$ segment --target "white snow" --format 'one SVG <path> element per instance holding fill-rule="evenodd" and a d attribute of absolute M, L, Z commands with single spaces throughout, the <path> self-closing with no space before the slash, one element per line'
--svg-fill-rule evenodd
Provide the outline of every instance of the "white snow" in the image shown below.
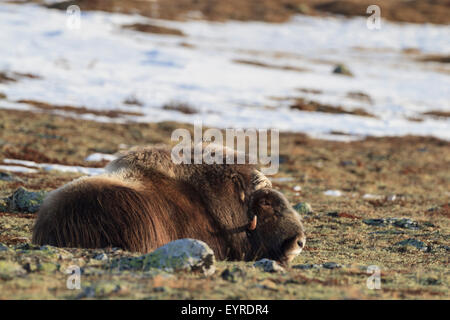
<path fill-rule="evenodd" d="M 30 167 L 39 168 L 45 171 L 50 171 L 54 170 L 58 171 L 78 173 L 86 175 L 96 175 L 101 174 L 105 172 L 104 168 L 96 168 L 77 166 L 72 166 L 56 164 L 37 163 L 32 161 L 28 161 L 15 159 L 4 159 L 3 162 L 7 164 L 15 164 Z M 22 171 L 25 172 L 36 172 L 37 170 L 21 167 L 25 169 L 34 170 L 35 171 Z M 7 171 L 10 166 L 0 166 L 0 168 L 4 167 Z M 11 171 L 13 170 L 8 170 Z"/>
<path fill-rule="evenodd" d="M 339 190 L 328 190 L 324 192 L 324 195 L 335 197 L 339 197 L 343 195 L 341 191 Z"/>
<path fill-rule="evenodd" d="M 105 160 L 110 161 L 116 160 L 117 156 L 109 154 L 98 153 L 94 153 L 92 154 L 91 154 L 84 159 L 86 161 L 92 161 L 96 162 Z"/>
<path fill-rule="evenodd" d="M 42 79 L 22 79 L 16 83 L 0 84 L 0 91 L 8 96 L 8 101 L 0 100 L 0 108 L 26 107 L 13 102 L 22 99 L 31 99 L 59 105 L 85 106 L 90 109 L 105 110 L 117 109 L 144 113 L 144 117 L 128 116 L 118 120 L 84 114 L 81 118 L 102 121 L 129 120 L 151 122 L 168 120 L 186 122 L 202 119 L 204 126 L 244 128 L 276 128 L 286 131 L 305 132 L 315 137 L 348 141 L 361 138 L 367 135 L 381 136 L 392 135 L 430 135 L 450 140 L 450 120 L 427 118 L 421 122 L 413 122 L 406 119 L 431 110 L 450 111 L 450 78 L 448 66 L 442 64 L 420 63 L 402 53 L 401 49 L 416 48 L 425 53 L 448 55 L 450 51 L 450 26 L 399 24 L 383 21 L 381 30 L 367 30 L 365 18 L 321 18 L 299 16 L 284 24 L 231 22 L 215 23 L 201 21 L 179 22 L 146 19 L 142 17 L 98 12 L 82 12 L 81 29 L 70 30 L 66 27 L 67 17 L 64 11 L 51 10 L 30 4 L 15 5 L 0 3 L 0 71 L 38 74 Z M 302 97 L 333 105 L 349 108 L 362 108 L 379 117 L 375 118 L 296 111 L 289 108 L 290 101 L 275 98 Z M 148 21 L 182 30 L 187 36 L 183 37 L 147 34 L 121 29 L 121 24 Z M 234 63 L 234 58 L 308 69 L 303 73 Z M 172 102 L 185 102 L 198 110 L 199 114 L 189 115 L 162 109 L 163 105 Z M 356 77 L 348 77 L 331 74 L 336 63 L 345 63 Z M 372 98 L 373 104 L 348 98 L 348 92 L 364 92 Z M 143 103 L 142 107 L 126 105 L 124 99 L 133 96 Z M 299 92 L 298 88 L 322 90 L 321 94 Z M 330 135 L 331 131 L 346 133 L 351 136 Z M 182 42 L 193 44 L 192 48 L 181 46 Z"/>
<path fill-rule="evenodd" d="M 365 199 L 382 199 L 383 197 L 382 195 L 368 194 L 364 194 L 362 198 Z"/>
<path fill-rule="evenodd" d="M 21 166 L 16 166 L 0 165 L 0 170 L 8 171 L 13 172 L 31 173 L 33 173 L 37 172 L 37 170 Z"/>

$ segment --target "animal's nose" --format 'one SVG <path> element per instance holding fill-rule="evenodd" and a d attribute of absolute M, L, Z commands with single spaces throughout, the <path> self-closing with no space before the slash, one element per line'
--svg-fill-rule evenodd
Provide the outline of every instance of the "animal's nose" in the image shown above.
<path fill-rule="evenodd" d="M 302 237 L 297 240 L 297 245 L 301 248 L 303 249 L 305 245 L 306 239 L 305 237 Z"/>

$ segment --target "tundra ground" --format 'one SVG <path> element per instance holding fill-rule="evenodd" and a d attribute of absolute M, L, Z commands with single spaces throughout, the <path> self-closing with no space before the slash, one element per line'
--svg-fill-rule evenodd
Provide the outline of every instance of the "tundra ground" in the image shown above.
<path fill-rule="evenodd" d="M 413 137 L 391 138 L 368 138 L 362 141 L 342 142 L 315 140 L 301 134 L 287 134 L 280 135 L 281 170 L 273 179 L 274 187 L 282 191 L 292 203 L 309 202 L 314 212 L 302 215 L 308 236 L 305 250 L 284 273 L 266 273 L 252 267 L 252 262 L 218 262 L 215 274 L 209 277 L 196 274 L 168 274 L 159 271 L 143 272 L 113 272 L 105 267 L 111 258 L 138 255 L 124 251 L 42 248 L 30 245 L 31 228 L 36 215 L 26 213 L 0 212 L 0 267 L 0 299 L 283 299 L 449 299 L 449 274 L 450 227 L 449 220 L 450 144 L 433 138 Z M 176 128 L 188 126 L 176 123 L 144 124 L 118 124 L 93 122 L 53 115 L 45 111 L 41 113 L 22 111 L 0 110 L 0 165 L 7 158 L 74 165 L 102 166 L 106 163 L 88 163 L 83 159 L 93 152 L 114 153 L 127 146 L 170 143 L 170 134 Z M 50 171 L 39 171 L 35 173 L 13 173 L 16 181 L 0 181 L 0 198 L 8 196 L 21 186 L 33 190 L 52 190 L 70 181 L 80 175 Z M 69 264 L 83 267 L 80 290 L 69 290 L 66 286 L 67 275 L 63 272 Z M 381 272 L 381 289 L 370 290 L 367 286 L 367 267 L 377 265 Z M 380 218 L 408 218 L 417 223 L 417 227 L 396 223 L 382 223 L 369 220 Z M 328 190 L 341 190 L 341 196 L 335 197 L 324 194 Z M 408 239 L 413 244 L 425 244 L 422 248 L 398 243 Z M 103 251 L 107 260 L 94 259 Z M 231 276 L 221 277 L 226 268 Z"/>

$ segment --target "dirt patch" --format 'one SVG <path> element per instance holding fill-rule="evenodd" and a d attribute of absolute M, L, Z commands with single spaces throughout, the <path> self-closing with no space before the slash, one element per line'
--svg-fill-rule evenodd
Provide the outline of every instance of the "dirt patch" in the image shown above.
<path fill-rule="evenodd" d="M 124 104 L 133 106 L 137 106 L 142 107 L 144 105 L 143 102 L 142 102 L 133 95 L 128 97 L 123 101 Z"/>
<path fill-rule="evenodd" d="M 372 98 L 367 94 L 362 92 L 349 92 L 347 95 L 348 98 L 355 100 L 362 101 L 369 104 L 372 104 L 373 102 Z"/>
<path fill-rule="evenodd" d="M 289 71 L 302 72 L 309 71 L 307 70 L 308 69 L 291 66 L 283 66 L 272 64 L 265 63 L 251 60 L 235 59 L 234 58 L 233 62 L 236 63 L 249 65 L 259 67 L 273 69 L 285 71 Z"/>
<path fill-rule="evenodd" d="M 301 88 L 299 89 L 298 90 L 298 91 L 309 94 L 322 94 L 323 92 L 322 90 L 316 89 L 311 89 Z"/>
<path fill-rule="evenodd" d="M 50 8 L 66 10 L 69 5 L 76 4 L 84 11 L 89 10 L 95 10 L 133 14 L 137 13 L 149 17 L 158 17 L 164 19 L 178 20 L 192 17 L 216 21 L 234 20 L 249 21 L 284 22 L 296 14 L 321 15 L 328 13 L 344 15 L 349 17 L 358 16 L 368 16 L 365 11 L 369 5 L 380 5 L 382 17 L 389 20 L 405 22 L 446 24 L 450 22 L 450 8 L 448 0 L 414 0 L 410 1 L 396 0 L 385 1 L 377 0 L 339 0 L 335 1 L 323 0 L 231 0 L 224 1 L 216 0 L 169 0 L 159 1 L 157 7 L 148 1 L 128 0 L 78 0 L 46 5 Z"/>
<path fill-rule="evenodd" d="M 429 116 L 436 118 L 449 118 L 450 116 L 450 112 L 442 111 L 430 111 L 422 113 L 422 115 Z"/>
<path fill-rule="evenodd" d="M 172 104 L 167 104 L 163 106 L 163 109 L 166 110 L 176 111 L 180 112 L 184 114 L 195 114 L 199 112 L 196 109 L 189 105 L 185 103 L 170 103 Z"/>
<path fill-rule="evenodd" d="M 450 57 L 449 55 L 445 56 L 437 55 L 430 55 L 432 56 L 428 56 L 420 58 L 419 57 L 419 61 L 428 62 L 448 63 L 450 63 Z"/>
<path fill-rule="evenodd" d="M 27 146 L 7 145 L 2 151 L 2 155 L 6 158 L 33 161 L 37 163 L 60 163 L 62 162 L 57 160 L 49 157 L 45 155 L 41 152 Z"/>
<path fill-rule="evenodd" d="M 42 77 L 32 74 L 28 73 L 8 72 L 0 72 L 0 83 L 16 82 L 22 79 L 39 79 Z"/>
<path fill-rule="evenodd" d="M 319 103 L 315 101 L 309 101 L 302 98 L 298 98 L 295 102 L 290 108 L 302 111 L 313 112 L 317 112 L 337 114 L 347 114 L 375 118 L 375 116 L 360 108 L 352 110 L 347 110 L 340 106 L 333 106 Z"/>
<path fill-rule="evenodd" d="M 122 28 L 141 32 L 157 34 L 171 35 L 178 36 L 185 36 L 185 34 L 181 31 L 180 30 L 156 25 L 141 23 L 134 23 L 136 24 L 124 25 L 123 24 Z"/>
<path fill-rule="evenodd" d="M 103 116 L 111 118 L 116 118 L 124 116 L 143 116 L 143 113 L 115 110 L 97 110 L 89 109 L 85 107 L 63 106 L 54 105 L 39 101 L 31 100 L 19 100 L 15 102 L 29 104 L 36 108 L 43 110 L 50 111 L 61 111 L 68 112 L 80 115 L 85 114 L 90 114 L 98 116 Z"/>

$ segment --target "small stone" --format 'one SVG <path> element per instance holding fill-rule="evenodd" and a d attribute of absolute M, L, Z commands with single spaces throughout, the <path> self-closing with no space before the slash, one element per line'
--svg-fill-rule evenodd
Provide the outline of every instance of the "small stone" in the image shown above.
<path fill-rule="evenodd" d="M 394 193 L 394 195 L 389 195 L 387 198 L 388 201 L 394 201 L 398 198 L 397 197 Z"/>
<path fill-rule="evenodd" d="M 327 262 L 322 264 L 323 268 L 330 269 L 335 269 L 340 268 L 343 266 L 339 264 L 334 262 Z"/>
<path fill-rule="evenodd" d="M 301 202 L 297 204 L 292 207 L 300 214 L 309 214 L 313 213 L 313 210 L 310 204 L 306 202 Z"/>
<path fill-rule="evenodd" d="M 393 225 L 397 227 L 414 230 L 419 229 L 419 226 L 417 222 L 409 218 L 388 218 L 387 221 Z"/>
<path fill-rule="evenodd" d="M 90 298 L 95 297 L 95 288 L 91 287 L 85 287 L 82 292 L 75 298 L 79 299 L 86 298 Z"/>
<path fill-rule="evenodd" d="M 23 182 L 23 180 L 7 172 L 0 172 L 0 181 L 6 181 L 10 182 L 14 181 L 19 182 Z"/>
<path fill-rule="evenodd" d="M 335 197 L 339 197 L 343 195 L 343 193 L 339 190 L 328 190 L 324 192 L 324 195 Z"/>
<path fill-rule="evenodd" d="M 339 212 L 335 211 L 331 212 L 328 212 L 327 215 L 331 217 L 339 217 Z"/>
<path fill-rule="evenodd" d="M 364 219 L 363 222 L 368 225 L 375 226 L 383 226 L 392 225 L 401 228 L 407 229 L 416 230 L 420 228 L 418 223 L 415 221 L 409 218 L 383 218 L 379 219 Z"/>
<path fill-rule="evenodd" d="M 322 265 L 316 264 L 299 264 L 301 265 L 297 265 L 293 266 L 293 268 L 298 269 L 306 270 L 311 269 L 318 269 L 322 268 Z"/>
<path fill-rule="evenodd" d="M 227 268 L 227 269 L 223 271 L 221 275 L 222 279 L 235 283 L 237 283 L 239 279 L 244 279 L 246 276 L 246 272 L 238 267 L 233 267 L 233 269 L 231 270 Z"/>
<path fill-rule="evenodd" d="M 285 272 L 284 268 L 277 263 L 276 261 L 264 258 L 254 263 L 254 267 L 258 268 L 264 271 L 265 272 L 275 273 L 276 272 Z"/>
<path fill-rule="evenodd" d="M 333 72 L 334 74 L 338 74 L 352 77 L 353 75 L 353 74 L 349 69 L 348 67 L 343 64 L 339 64 L 334 68 Z"/>
<path fill-rule="evenodd" d="M 428 252 L 431 251 L 431 247 L 426 245 L 425 243 L 419 240 L 411 238 L 404 240 L 399 242 L 394 245 L 397 246 L 401 246 L 405 247 L 408 246 L 412 246 L 420 250 L 420 251 L 424 251 Z"/>
<path fill-rule="evenodd" d="M 363 222 L 368 225 L 373 226 L 380 226 L 385 225 L 386 222 L 385 219 L 381 218 L 382 219 L 364 219 Z"/>
<path fill-rule="evenodd" d="M 101 253 L 97 255 L 94 258 L 94 259 L 102 261 L 104 261 L 108 260 L 108 256 L 104 253 Z"/>

